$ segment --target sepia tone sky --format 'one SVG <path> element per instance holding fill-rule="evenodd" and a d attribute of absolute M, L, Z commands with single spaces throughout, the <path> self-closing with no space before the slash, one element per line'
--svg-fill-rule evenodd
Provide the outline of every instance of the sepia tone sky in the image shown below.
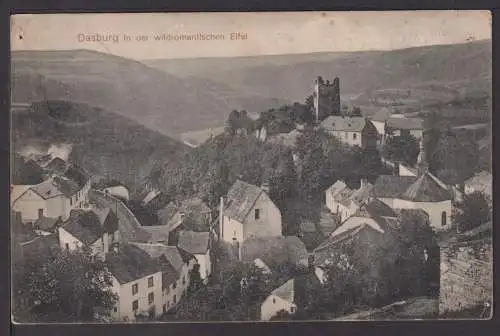
<path fill-rule="evenodd" d="M 32 14 L 11 16 L 11 50 L 47 50 L 90 49 L 135 59 L 217 57 L 225 57 L 334 51 L 379 50 L 398 49 L 425 45 L 463 43 L 469 40 L 491 39 L 491 17 L 489 11 L 415 11 L 411 12 L 351 12 L 223 13 L 87 14 Z M 224 40 L 198 41 L 156 41 L 153 36 L 164 34 L 224 34 Z M 116 34 L 119 42 L 78 42 L 78 34 L 99 34 L 103 35 Z M 246 39 L 230 40 L 231 33 L 246 33 Z M 135 41 L 135 35 L 149 36 L 147 41 Z M 123 34 L 131 36 L 131 41 L 123 41 Z"/>

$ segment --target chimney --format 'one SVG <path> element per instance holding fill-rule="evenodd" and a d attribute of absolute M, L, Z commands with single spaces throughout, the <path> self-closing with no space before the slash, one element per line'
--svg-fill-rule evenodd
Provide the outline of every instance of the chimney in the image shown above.
<path fill-rule="evenodd" d="M 220 197 L 220 201 L 219 220 L 219 240 L 223 239 L 223 233 L 224 215 L 224 197 Z"/>

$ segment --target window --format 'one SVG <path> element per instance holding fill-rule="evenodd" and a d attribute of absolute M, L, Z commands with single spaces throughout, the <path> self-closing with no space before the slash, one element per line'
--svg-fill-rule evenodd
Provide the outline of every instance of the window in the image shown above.
<path fill-rule="evenodd" d="M 177 302 L 176 297 L 176 295 L 174 295 L 173 298 L 173 303 L 175 304 Z"/>
<path fill-rule="evenodd" d="M 356 140 L 357 136 L 356 132 L 355 134 L 354 132 L 352 135 L 353 140 Z"/>
<path fill-rule="evenodd" d="M 153 277 L 149 277 L 148 280 L 148 288 L 152 287 L 154 286 L 154 282 Z"/>
<path fill-rule="evenodd" d="M 295 307 L 291 307 L 290 309 L 291 313 L 294 313 L 295 311 Z"/>
<path fill-rule="evenodd" d="M 44 210 L 45 209 L 41 208 L 39 209 L 38 210 L 38 217 L 41 218 L 44 216 Z"/>
<path fill-rule="evenodd" d="M 148 294 L 148 304 L 150 304 L 154 303 L 154 293 L 152 292 Z"/>
<path fill-rule="evenodd" d="M 163 306 L 163 313 L 166 313 L 167 308 L 165 303 Z"/>
<path fill-rule="evenodd" d="M 274 297 L 272 301 L 273 303 L 274 305 L 276 303 L 276 299 Z"/>
<path fill-rule="evenodd" d="M 116 313 L 118 309 L 116 308 L 118 307 L 114 307 L 114 309 L 113 309 L 115 313 Z"/>
<path fill-rule="evenodd" d="M 172 285 L 172 288 L 175 289 L 176 289 L 177 283 L 178 282 L 174 282 Z"/>
<path fill-rule="evenodd" d="M 68 199 L 70 200 L 70 206 L 74 205 L 73 204 L 72 198 Z"/>
<path fill-rule="evenodd" d="M 255 218 L 255 220 L 259 220 L 260 218 L 260 209 L 255 209 L 255 214 L 254 212 Z"/>
<path fill-rule="evenodd" d="M 133 284 L 132 287 L 132 295 L 134 295 L 138 293 L 138 284 Z"/>
<path fill-rule="evenodd" d="M 134 312 L 138 310 L 138 300 L 134 300 L 132 303 L 132 308 Z"/>
<path fill-rule="evenodd" d="M 65 245 L 66 250 L 69 250 L 69 245 L 67 242 Z"/>
<path fill-rule="evenodd" d="M 170 308 L 170 301 L 167 301 L 167 308 Z"/>
<path fill-rule="evenodd" d="M 446 226 L 447 224 L 447 215 L 445 211 L 443 211 L 441 215 L 442 226 Z"/>
<path fill-rule="evenodd" d="M 183 285 L 187 284 L 186 283 L 186 280 L 184 275 L 182 281 Z"/>

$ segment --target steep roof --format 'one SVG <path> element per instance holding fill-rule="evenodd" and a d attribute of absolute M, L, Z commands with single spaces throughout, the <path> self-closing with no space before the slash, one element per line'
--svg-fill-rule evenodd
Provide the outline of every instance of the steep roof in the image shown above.
<path fill-rule="evenodd" d="M 111 251 L 106 257 L 106 262 L 111 272 L 119 282 L 121 285 L 129 282 L 134 281 L 161 271 L 161 268 L 158 262 L 151 258 L 147 253 L 136 246 L 123 244 L 125 245 L 120 245 L 119 251 Z"/>
<path fill-rule="evenodd" d="M 281 298 L 289 302 L 294 303 L 295 295 L 294 285 L 295 283 L 294 279 L 292 278 L 285 283 L 281 286 L 272 291 L 271 294 Z"/>
<path fill-rule="evenodd" d="M 164 225 L 158 225 L 156 226 L 141 226 L 141 229 L 145 231 L 150 234 L 150 241 L 154 243 L 168 243 L 169 238 L 169 234 L 171 231 L 168 226 Z"/>
<path fill-rule="evenodd" d="M 377 197 L 388 197 L 390 198 L 399 196 L 407 190 L 418 178 L 414 176 L 402 176 L 384 175 L 380 175 L 377 179 L 371 192 Z"/>
<path fill-rule="evenodd" d="M 45 169 L 50 171 L 56 174 L 63 175 L 67 168 L 67 163 L 62 159 L 58 157 L 54 157 L 45 167 Z"/>
<path fill-rule="evenodd" d="M 55 183 L 53 179 L 49 179 L 37 185 L 31 187 L 30 189 L 44 199 L 48 199 L 54 197 L 64 195 L 60 189 L 59 189 L 57 184 Z"/>
<path fill-rule="evenodd" d="M 333 116 L 329 116 L 320 124 L 324 129 L 334 131 L 357 132 L 361 132 L 366 125 L 367 121 L 364 117 L 353 117 Z"/>
<path fill-rule="evenodd" d="M 169 246 L 162 244 L 137 243 L 136 243 L 131 243 L 144 251 L 152 258 L 157 259 L 163 256 L 172 266 L 175 271 L 176 271 L 179 275 L 181 271 L 184 264 L 183 258 L 179 252 L 179 249 L 175 246 Z"/>
<path fill-rule="evenodd" d="M 237 180 L 228 192 L 227 197 L 227 206 L 223 214 L 240 222 L 244 222 L 248 214 L 252 209 L 260 195 L 264 192 L 262 188 L 250 184 L 240 180 Z"/>
<path fill-rule="evenodd" d="M 190 221 L 194 221 L 191 223 L 196 226 L 200 226 L 204 224 L 203 220 L 205 215 L 211 212 L 211 209 L 199 198 L 194 197 L 181 201 L 178 205 L 173 202 L 171 202 L 164 208 L 157 213 L 161 223 L 167 227 L 170 232 L 182 224 L 188 224 L 182 219 L 189 217 Z M 206 227 L 207 231 L 208 227 Z"/>
<path fill-rule="evenodd" d="M 94 210 L 82 212 L 69 218 L 63 225 L 63 229 L 85 244 L 91 244 L 99 239 L 104 232 L 112 233 L 118 229 L 118 218 L 108 209 L 101 210 Z"/>
<path fill-rule="evenodd" d="M 361 206 L 356 212 L 353 216 L 366 217 L 370 217 L 374 216 L 383 217 L 397 217 L 396 212 L 390 207 L 383 202 L 377 199 L 372 199 L 369 203 L 361 205 Z"/>
<path fill-rule="evenodd" d="M 416 202 L 438 202 L 452 199 L 452 196 L 448 190 L 444 188 L 440 185 L 431 177 L 426 173 L 420 176 L 402 195 L 402 198 Z"/>
<path fill-rule="evenodd" d="M 271 267 L 288 262 L 297 266 L 307 266 L 308 254 L 305 244 L 296 236 L 279 237 L 257 237 L 246 239 L 241 246 L 241 251 L 242 261 L 251 262 L 258 258 Z"/>
<path fill-rule="evenodd" d="M 181 231 L 180 231 L 179 238 L 177 246 L 181 249 L 189 253 L 194 254 L 204 254 L 208 251 L 209 247 L 210 233 L 208 232 Z"/>
<path fill-rule="evenodd" d="M 391 117 L 387 119 L 387 127 L 390 128 L 398 129 L 413 130 L 423 130 L 423 119 L 419 118 L 413 118 L 401 117 L 403 118 L 395 117 Z"/>

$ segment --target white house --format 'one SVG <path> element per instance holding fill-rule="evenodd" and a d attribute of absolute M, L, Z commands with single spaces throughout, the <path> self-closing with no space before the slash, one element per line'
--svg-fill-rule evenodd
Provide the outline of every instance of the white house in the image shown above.
<path fill-rule="evenodd" d="M 337 181 L 330 187 L 326 191 L 325 199 L 327 208 L 334 214 L 336 214 L 341 222 L 356 212 L 360 206 L 370 200 L 370 191 L 374 187 L 363 178 L 359 189 L 355 190 L 350 189 L 343 181 Z"/>
<path fill-rule="evenodd" d="M 208 232 L 180 231 L 177 246 L 180 250 L 187 252 L 195 257 L 199 266 L 199 270 L 201 278 L 204 282 L 207 282 L 212 270 L 210 251 L 210 233 Z"/>
<path fill-rule="evenodd" d="M 286 282 L 286 283 L 272 291 L 271 293 L 264 301 L 261 305 L 261 321 L 268 321 L 275 316 L 279 312 L 283 310 L 291 314 L 295 313 L 297 309 L 297 305 L 295 302 L 295 279 L 292 278 Z"/>
<path fill-rule="evenodd" d="M 439 183 L 428 171 L 418 177 L 414 176 L 381 176 L 376 180 L 373 190 L 373 196 L 385 203 L 390 207 L 394 209 L 420 209 L 425 211 L 429 216 L 431 226 L 436 230 L 447 230 L 451 228 L 451 216 L 453 195 L 444 185 Z"/>
<path fill-rule="evenodd" d="M 118 243 L 120 239 L 118 227 L 118 219 L 114 213 L 108 208 L 99 209 L 95 208 L 89 211 L 82 211 L 69 218 L 62 226 L 58 228 L 60 249 L 71 250 L 81 249 L 85 246 L 91 249 L 93 255 L 102 258 L 109 252 L 110 248 L 114 243 Z"/>
<path fill-rule="evenodd" d="M 11 195 L 12 209 L 21 213 L 23 222 L 33 222 L 43 217 L 54 218 L 61 218 L 63 221 L 68 219 L 72 209 L 81 208 L 88 202 L 88 192 L 90 188 L 90 180 L 86 173 L 80 168 L 70 164 L 61 175 L 54 175 L 39 184 L 31 186 L 15 186 Z"/>
<path fill-rule="evenodd" d="M 162 272 L 162 312 L 165 313 L 175 307 L 186 293 L 190 282 L 190 273 L 198 262 L 194 256 L 188 253 L 181 251 L 175 246 L 169 246 L 162 244 L 136 243 L 132 243 L 147 253 L 152 258 L 158 261 L 161 266 Z"/>
<path fill-rule="evenodd" d="M 363 117 L 358 117 L 330 116 L 321 122 L 321 127 L 326 131 L 337 138 L 341 141 L 351 146 L 358 146 L 364 148 L 374 148 L 377 146 L 378 134 L 377 130 L 371 121 Z"/>
<path fill-rule="evenodd" d="M 112 290 L 117 294 L 118 300 L 113 309 L 112 316 L 115 321 L 135 321 L 139 315 L 151 318 L 158 318 L 162 313 L 163 296 L 162 285 L 162 270 L 160 265 L 145 252 L 136 246 L 130 245 L 121 245 L 111 252 L 106 255 L 106 260 L 107 266 L 112 275 L 113 285 Z"/>
<path fill-rule="evenodd" d="M 239 180 L 234 183 L 227 195 L 227 200 L 221 199 L 219 219 L 219 230 L 222 240 L 232 243 L 241 243 L 248 238 L 255 237 L 282 236 L 282 225 L 281 212 L 266 193 L 264 189 Z"/>

